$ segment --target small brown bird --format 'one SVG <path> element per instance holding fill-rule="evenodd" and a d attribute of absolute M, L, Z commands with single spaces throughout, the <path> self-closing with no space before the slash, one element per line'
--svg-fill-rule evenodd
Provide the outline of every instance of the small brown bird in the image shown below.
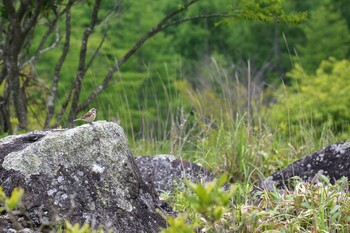
<path fill-rule="evenodd" d="M 85 121 L 90 123 L 95 120 L 97 111 L 95 108 L 93 108 L 91 109 L 80 118 L 74 120 L 73 122 L 81 120 Z"/>

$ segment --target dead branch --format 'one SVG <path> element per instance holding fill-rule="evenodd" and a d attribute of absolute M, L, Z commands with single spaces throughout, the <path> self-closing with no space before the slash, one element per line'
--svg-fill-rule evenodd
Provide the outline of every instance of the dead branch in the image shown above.
<path fill-rule="evenodd" d="M 51 120 L 52 116 L 54 115 L 54 111 L 55 107 L 54 104 L 57 98 L 57 93 L 59 80 L 59 76 L 61 71 L 62 66 L 66 58 L 69 51 L 70 46 L 71 28 L 71 8 L 74 2 L 74 0 L 70 0 L 67 4 L 66 8 L 65 9 L 66 18 L 65 33 L 65 40 L 63 48 L 63 51 L 56 65 L 54 73 L 53 82 L 50 90 L 50 94 L 46 101 L 47 109 L 48 107 L 48 112 L 45 121 L 45 128 L 49 127 Z"/>
<path fill-rule="evenodd" d="M 74 79 L 73 86 L 72 85 L 71 89 L 73 92 L 72 107 L 71 105 L 70 119 L 72 120 L 76 117 L 76 113 L 79 112 L 77 108 L 81 91 L 81 87 L 83 78 L 84 78 L 86 73 L 85 71 L 86 59 L 87 47 L 89 38 L 93 31 L 97 23 L 98 18 L 98 14 L 100 6 L 101 0 L 96 0 L 94 5 L 93 8 L 92 17 L 90 23 L 90 24 L 86 29 L 83 36 L 81 48 L 80 52 L 78 69 L 75 80 Z M 70 102 L 71 95 L 65 101 Z"/>
<path fill-rule="evenodd" d="M 75 111 L 79 112 L 85 108 L 103 91 L 109 86 L 109 83 L 114 74 L 119 70 L 120 66 L 124 64 L 146 41 L 161 31 L 165 29 L 164 27 L 168 22 L 171 19 L 182 12 L 188 9 L 190 6 L 199 1 L 200 0 L 192 0 L 172 12 L 165 17 L 155 26 L 148 31 L 143 37 L 139 39 L 129 51 L 117 62 L 111 67 L 109 71 L 106 75 L 101 85 L 95 88 L 95 89 L 85 101 L 76 107 Z"/>

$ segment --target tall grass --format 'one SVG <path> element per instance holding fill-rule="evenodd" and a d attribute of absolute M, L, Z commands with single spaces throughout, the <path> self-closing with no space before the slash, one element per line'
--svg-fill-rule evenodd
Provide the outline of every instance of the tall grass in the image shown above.
<path fill-rule="evenodd" d="M 217 220 L 208 223 L 194 207 L 182 192 L 168 197 L 176 210 L 185 211 L 191 221 L 209 232 L 258 232 L 267 231 L 298 232 L 302 231 L 321 232 L 349 232 L 350 210 L 347 206 L 350 196 L 342 191 L 347 189 L 347 183 L 343 180 L 334 185 L 328 183 L 316 185 L 299 183 L 294 191 L 274 192 L 261 193 L 261 202 L 257 205 L 250 205 L 254 200 L 251 195 L 252 186 L 265 177 L 307 154 L 339 140 L 338 134 L 334 133 L 331 125 L 315 126 L 312 121 L 300 120 L 296 126 L 290 123 L 290 110 L 287 102 L 284 122 L 279 123 L 271 121 L 269 105 L 266 104 L 266 99 L 273 99 L 270 94 L 274 89 L 263 89 L 248 60 L 246 66 L 233 67 L 222 65 L 215 58 L 201 67 L 206 67 L 199 75 L 203 80 L 201 86 L 195 88 L 182 79 L 178 80 L 176 92 L 168 87 L 175 81 L 169 75 L 165 81 L 158 77 L 165 99 L 155 99 L 156 110 L 147 108 L 151 105 L 145 97 L 139 104 L 139 131 L 134 131 L 132 114 L 126 89 L 118 95 L 128 108 L 124 116 L 115 116 L 115 111 L 106 104 L 113 101 L 113 97 L 107 95 L 108 102 L 101 100 L 98 104 L 114 122 L 123 119 L 121 126 L 127 121 L 130 147 L 135 155 L 154 155 L 162 153 L 172 154 L 176 156 L 202 165 L 216 174 L 227 173 L 234 186 L 230 204 L 223 205 L 222 214 Z M 288 98 L 288 88 L 282 82 L 284 98 Z M 210 187 L 205 191 L 215 190 L 214 196 L 222 191 Z M 184 227 L 187 223 L 185 218 L 179 220 Z M 149 90 L 145 93 L 152 94 L 154 90 Z M 148 110 L 157 112 L 149 115 Z M 304 111 L 301 103 L 300 111 Z"/>
<path fill-rule="evenodd" d="M 198 88 L 183 84 L 175 93 L 166 93 L 168 103 L 166 119 L 160 113 L 157 120 L 148 119 L 146 115 L 142 115 L 142 129 L 147 131 L 142 132 L 142 138 L 131 142 L 131 146 L 135 155 L 155 155 L 161 153 L 167 153 L 202 165 L 217 174 L 226 173 L 230 174 L 232 181 L 251 182 L 257 182 L 263 178 L 305 155 L 337 141 L 337 137 L 332 131 L 331 126 L 327 125 L 320 127 L 313 126 L 312 122 L 300 121 L 298 125 L 291 125 L 287 111 L 285 123 L 275 123 L 270 120 L 269 106 L 265 104 L 267 99 L 271 99 L 271 89 L 263 89 L 261 84 L 252 71 L 248 61 L 245 67 L 237 67 L 233 69 L 221 65 L 213 58 L 199 74 L 203 84 Z M 177 101 L 180 97 L 184 103 L 183 107 L 176 108 L 171 103 Z M 147 122 L 159 122 L 156 128 Z M 163 90 L 167 92 L 166 81 L 163 85 Z M 288 97 L 288 90 L 285 86 L 285 97 Z"/>
<path fill-rule="evenodd" d="M 227 205 L 220 198 L 226 195 L 221 193 L 220 186 L 216 186 L 215 182 L 203 187 L 199 185 L 189 185 L 189 190 L 166 197 L 173 205 L 174 209 L 186 213 L 176 218 L 169 218 L 170 227 L 163 232 L 193 232 L 193 230 L 210 232 L 349 232 L 349 209 L 346 204 L 349 200 L 349 192 L 342 192 L 347 190 L 348 184 L 346 179 L 340 181 L 333 185 L 323 176 L 323 181 L 315 185 L 296 181 L 296 189 L 271 192 L 257 192 L 261 196 L 257 199 L 251 192 L 254 186 L 270 174 L 285 167 L 296 160 L 312 152 L 339 140 L 339 135 L 333 131 L 332 125 L 326 123 L 320 126 L 313 124 L 312 120 L 301 120 L 295 125 L 291 124 L 290 115 L 292 111 L 286 103 L 285 122 L 274 122 L 270 117 L 270 105 L 266 105 L 266 98 L 272 100 L 271 96 L 266 96 L 271 90 L 262 89 L 247 64 L 247 69 L 230 76 L 226 68 L 219 65 L 215 59 L 208 66 L 206 86 L 201 89 L 195 89 L 188 87 L 186 91 L 187 97 L 192 107 L 191 112 L 187 112 L 183 109 L 178 115 L 174 113 L 171 128 L 171 134 L 170 138 L 164 138 L 163 143 L 169 146 L 169 152 L 179 157 L 201 164 L 216 174 L 228 173 L 233 184 L 231 188 L 231 202 Z M 207 218 L 216 211 L 217 206 L 221 208 L 215 220 Z M 283 98 L 288 98 L 288 88 L 282 84 Z M 302 114 L 308 114 L 301 106 L 300 110 Z"/>

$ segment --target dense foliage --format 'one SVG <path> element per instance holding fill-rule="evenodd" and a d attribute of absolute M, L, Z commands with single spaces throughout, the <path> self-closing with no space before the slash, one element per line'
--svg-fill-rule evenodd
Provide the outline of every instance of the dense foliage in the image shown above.
<path fill-rule="evenodd" d="M 4 31 L 2 47 L 7 48 L 6 35 L 15 28 L 12 24 L 31 20 L 31 14 L 21 15 L 21 10 L 39 9 L 36 20 L 28 34 L 23 35 L 23 45 L 17 49 L 22 51 L 13 57 L 18 56 L 20 76 L 25 82 L 12 86 L 1 80 L 1 84 L 4 93 L 8 91 L 14 96 L 16 91 L 22 90 L 18 103 L 14 105 L 15 114 L 11 114 L 11 123 L 21 129 L 43 127 L 43 120 L 45 127 L 70 124 L 78 112 L 88 109 L 90 104 L 98 107 L 100 118 L 119 120 L 128 131 L 134 134 L 152 129 L 154 134 L 165 127 L 164 123 L 171 121 L 168 113 L 183 107 L 189 109 L 191 104 L 182 94 L 190 87 L 201 88 L 206 84 L 207 75 L 201 72 L 202 67 L 208 65 L 210 57 L 221 56 L 226 64 L 232 67 L 238 61 L 244 61 L 253 54 L 242 57 L 233 42 L 238 41 L 241 36 L 232 29 L 232 22 L 247 21 L 258 21 L 256 28 L 263 27 L 262 22 L 274 23 L 299 23 L 305 18 L 305 14 L 285 13 L 280 1 L 271 0 L 251 1 L 235 1 L 221 0 L 214 3 L 208 0 L 166 3 L 156 3 L 149 1 L 137 2 L 93 1 L 81 2 L 52 0 L 43 6 L 24 2 L 16 4 L 8 3 L 0 5 L 3 13 L 2 25 L 9 27 Z M 166 29 L 157 32 L 156 36 L 129 58 L 127 54 L 135 47 L 143 36 L 156 31 L 158 27 L 152 28 L 158 24 Z M 161 20 L 177 11 L 186 11 L 181 15 L 177 15 L 166 24 Z M 9 71 L 8 62 L 3 62 L 3 79 Z M 4 94 L 5 101 L 5 110 L 10 107 L 11 101 L 7 101 L 8 96 Z M 276 62 L 267 62 L 268 71 Z M 9 57 L 10 50 L 4 52 L 5 60 Z M 270 39 L 266 37 L 267 47 L 271 45 Z M 11 22 L 10 17 L 22 20 Z M 48 108 L 47 117 L 44 116 L 45 108 Z M 263 59 L 258 66 L 265 64 Z M 29 114 L 28 125 L 26 118 Z M 13 65 L 17 62 L 11 61 Z"/>
<path fill-rule="evenodd" d="M 169 228 L 163 230 L 164 233 L 181 232 L 186 232 L 191 233 L 196 232 L 200 229 L 206 232 L 318 232 L 349 232 L 349 219 L 350 209 L 347 203 L 350 201 L 350 194 L 347 192 L 349 183 L 346 179 L 341 179 L 333 185 L 326 177 L 320 177 L 320 181 L 316 184 L 305 183 L 296 181 L 296 186 L 294 190 L 290 191 L 287 190 L 256 193 L 255 197 L 248 194 L 249 186 L 237 185 L 233 185 L 230 192 L 225 192 L 217 185 L 217 181 L 212 182 L 205 187 L 199 188 L 191 188 L 192 192 L 187 194 L 194 202 L 187 202 L 186 214 L 183 213 L 176 218 L 169 218 Z M 206 215 L 215 213 L 209 207 L 214 203 L 218 204 L 218 207 L 223 209 L 215 220 L 209 221 Z M 231 203 L 225 203 L 226 196 L 228 193 L 231 197 Z M 184 216 L 191 218 L 192 222 L 184 222 Z M 202 209 L 198 209 L 198 205 L 207 207 Z M 258 194 L 259 196 L 259 202 L 256 200 Z M 257 204 L 249 204 L 255 202 Z"/>
<path fill-rule="evenodd" d="M 271 120 L 281 124 L 290 124 L 289 126 L 293 127 L 303 124 L 312 125 L 318 127 L 322 127 L 322 125 L 327 124 L 333 128 L 335 132 L 344 133 L 349 132 L 349 121 L 348 117 L 350 113 L 350 98 L 348 94 L 350 91 L 350 80 L 348 75 L 350 71 L 350 60 L 336 60 L 334 57 L 323 61 L 315 72 L 315 74 L 309 75 L 305 72 L 301 66 L 297 65 L 292 71 L 287 74 L 291 81 L 291 85 L 286 89 L 285 87 L 280 89 L 279 103 L 272 107 Z"/>
<path fill-rule="evenodd" d="M 227 172 L 231 180 L 236 182 L 233 195 L 237 202 L 233 205 L 220 203 L 212 216 L 208 215 L 209 202 L 219 203 L 221 192 L 214 183 L 206 187 L 190 185 L 195 195 L 185 198 L 182 194 L 172 197 L 181 211 L 187 211 L 187 215 L 169 219 L 171 227 L 164 232 L 176 232 L 178 228 L 190 233 L 197 227 L 212 230 L 233 230 L 245 232 L 254 229 L 292 231 L 327 231 L 332 227 L 340 231 L 346 231 L 348 209 L 339 207 L 349 199 L 348 195 L 339 197 L 338 186 L 316 187 L 302 184 L 298 186 L 303 193 L 266 194 L 265 206 L 246 206 L 251 184 L 306 154 L 338 140 L 349 140 L 350 36 L 350 5 L 347 0 L 282 1 L 278 0 L 201 0 L 171 20 L 171 25 L 147 41 L 112 77 L 107 86 L 88 107 L 79 109 L 80 113 L 94 106 L 98 109 L 98 121 L 103 119 L 118 122 L 127 132 L 134 155 L 170 153 L 201 164 L 215 173 Z M 99 86 L 111 67 L 117 63 L 137 41 L 174 9 L 182 9 L 186 1 L 109 1 L 101 1 L 99 17 L 88 42 L 86 53 L 88 58 L 97 57 L 86 73 L 79 98 L 82 102 Z M 28 124 L 24 131 L 42 128 L 46 119 L 47 103 L 55 77 L 54 73 L 65 46 L 66 18 L 61 18 L 54 29 L 56 33 L 50 35 L 44 45 L 45 50 L 36 61 L 27 63 L 35 54 L 49 24 L 53 22 L 52 12 L 45 9 L 44 13 L 33 31 L 29 35 L 20 58 L 21 68 L 21 86 L 26 88 L 25 96 L 28 106 Z M 59 112 L 72 88 L 79 69 L 79 58 L 82 46 L 81 39 L 91 19 L 94 1 L 73 1 L 75 5 L 71 10 L 71 35 L 69 52 L 61 68 L 55 108 Z M 69 114 L 65 111 L 60 118 L 56 115 L 50 120 L 59 122 L 55 127 L 68 127 L 71 121 Z M 4 110 L 2 98 L 6 93 L 7 84 L 0 74 L 0 113 Z M 15 111 L 11 106 L 11 121 L 16 134 L 21 128 Z M 6 9 L 1 1 L 1 26 L 5 27 Z M 3 55 L 4 34 L 0 35 L 0 54 Z M 59 9 L 70 1 L 54 1 Z M 315 207 L 316 202 L 325 204 L 326 208 Z M 193 221 L 194 225 L 186 224 L 187 217 Z M 222 12 L 233 17 L 219 17 Z M 0 67 L 5 67 L 3 58 Z M 67 102 L 68 109 L 73 102 Z M 292 200 L 296 206 L 289 205 Z M 328 225 L 323 224 L 325 218 Z"/>
<path fill-rule="evenodd" d="M 221 19 L 209 16 L 205 19 L 191 20 L 161 32 L 143 46 L 122 68 L 113 78 L 107 89 L 91 104 L 99 109 L 99 119 L 108 119 L 120 122 L 130 135 L 140 137 L 167 138 L 169 134 L 165 132 L 171 130 L 171 123 L 182 110 L 188 113 L 194 110 L 198 112 L 198 97 L 203 101 L 214 101 L 217 106 L 229 100 L 231 109 L 212 106 L 199 110 L 207 116 L 218 116 L 219 110 L 228 111 L 232 114 L 248 112 L 260 114 L 262 108 L 280 100 L 269 87 L 277 88 L 282 78 L 287 87 L 293 83 L 294 75 L 283 75 L 299 63 L 308 74 L 314 73 L 321 62 L 331 56 L 337 59 L 345 59 L 349 54 L 349 44 L 350 40 L 349 25 L 350 19 L 344 12 L 344 0 L 333 4 L 327 0 L 304 3 L 285 2 L 282 7 L 279 1 L 264 0 L 258 1 L 231 1 L 226 0 L 214 1 L 203 0 L 187 9 L 184 15 L 184 19 L 213 12 L 227 12 L 234 17 Z M 102 1 L 97 25 L 89 41 L 87 55 L 91 57 L 100 44 L 104 33 L 108 34 L 98 54 L 98 58 L 87 72 L 80 98 L 85 99 L 98 86 L 110 67 L 141 37 L 180 2 L 171 4 L 144 1 L 140 2 L 127 1 L 123 2 Z M 54 68 L 61 55 L 64 44 L 65 18 L 58 21 L 57 33 L 51 35 L 45 43 L 46 48 L 54 44 L 58 47 L 46 51 L 30 66 L 23 66 L 22 74 L 32 78 L 24 79 L 26 87 L 26 100 L 29 104 L 29 129 L 42 127 L 45 120 L 45 107 L 49 93 L 47 84 L 52 82 Z M 92 12 L 92 4 L 81 3 L 71 9 L 71 41 L 70 51 L 62 67 L 56 103 L 58 107 L 64 102 L 77 70 L 81 36 Z M 40 16 L 38 25 L 31 35 L 28 50 L 21 56 L 22 62 L 30 59 L 35 53 L 51 19 Z M 319 108 L 314 108 L 312 115 L 305 113 L 306 120 L 317 119 L 317 123 L 336 121 L 335 129 L 339 130 L 346 113 L 342 114 L 336 110 L 345 109 L 346 105 L 339 106 L 340 102 L 336 100 L 337 106 L 322 119 L 316 115 L 324 115 Z M 309 20 L 300 26 L 292 24 L 300 21 L 301 14 L 285 16 L 285 12 L 308 12 Z M 308 89 L 309 95 L 317 95 L 318 89 Z M 346 77 L 338 81 L 339 86 L 346 86 Z M 60 124 L 64 127 L 69 116 L 65 115 Z M 18 124 L 17 119 L 13 113 L 11 123 Z M 5 91 L 6 82 L 2 82 L 0 90 Z M 46 5 L 44 16 L 51 15 Z M 333 98 L 329 98 L 329 105 L 333 104 Z M 287 101 L 294 102 L 294 96 Z M 283 24 L 275 24 L 279 20 Z M 7 8 L 2 6 L 5 13 Z"/>

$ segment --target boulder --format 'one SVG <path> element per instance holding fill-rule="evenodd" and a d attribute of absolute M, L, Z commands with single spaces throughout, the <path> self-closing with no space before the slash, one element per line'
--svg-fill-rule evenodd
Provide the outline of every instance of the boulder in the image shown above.
<path fill-rule="evenodd" d="M 308 155 L 304 157 L 290 165 L 286 168 L 273 174 L 266 179 L 261 183 L 260 188 L 269 190 L 273 190 L 275 188 L 292 188 L 292 178 L 296 176 L 301 178 L 304 182 L 318 181 L 316 176 L 320 174 L 328 177 L 331 183 L 343 177 L 347 177 L 350 181 L 350 142 L 344 142 L 331 145 L 321 150 Z"/>
<path fill-rule="evenodd" d="M 135 158 L 137 164 L 141 172 L 142 177 L 145 182 L 150 186 L 155 188 L 159 193 L 165 192 L 170 193 L 174 191 L 174 188 L 181 190 L 184 184 L 183 180 L 185 179 L 189 180 L 193 182 L 199 182 L 203 183 L 211 181 L 216 177 L 211 173 L 203 167 L 201 166 L 171 155 L 161 154 L 163 155 L 151 156 L 144 156 Z"/>
<path fill-rule="evenodd" d="M 21 228 L 43 231 L 46 225 L 50 230 L 50 224 L 58 224 L 65 220 L 75 223 L 89 223 L 96 228 L 101 226 L 114 232 L 159 232 L 160 227 L 166 227 L 166 222 L 161 216 L 156 209 L 160 204 L 156 191 L 145 184 L 141 177 L 140 172 L 129 149 L 127 139 L 122 128 L 116 123 L 100 121 L 70 129 L 36 131 L 21 135 L 9 136 L 0 141 L 0 184 L 8 196 L 14 188 L 19 186 L 24 188 L 25 192 L 23 199 L 22 212 L 15 216 L 15 220 L 21 223 L 16 225 L 9 222 L 0 225 L 0 232 L 6 232 L 11 227 L 17 230 Z M 7 219 L 2 213 L 1 224 Z"/>

